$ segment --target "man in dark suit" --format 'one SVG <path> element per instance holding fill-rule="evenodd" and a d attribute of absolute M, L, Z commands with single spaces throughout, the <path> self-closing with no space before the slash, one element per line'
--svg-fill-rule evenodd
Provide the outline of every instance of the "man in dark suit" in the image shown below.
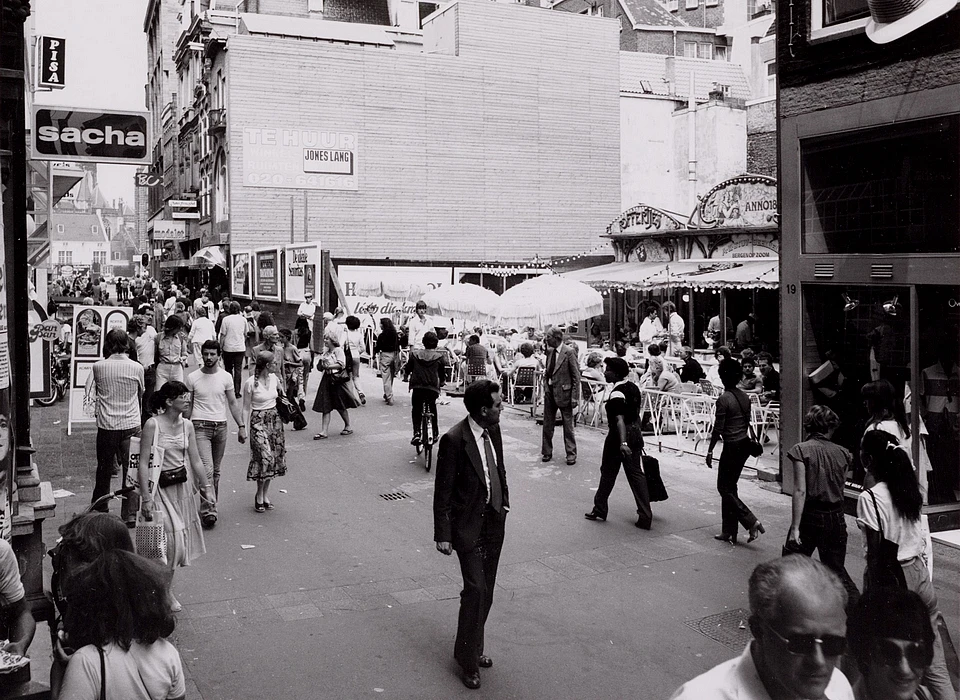
<path fill-rule="evenodd" d="M 492 602 L 509 501 L 499 420 L 502 404 L 499 384 L 482 378 L 465 389 L 464 402 L 469 415 L 442 436 L 439 443 L 434 504 L 435 539 L 437 550 L 448 556 L 455 550 L 460 561 L 463 583 L 454 656 L 462 669 L 462 681 L 467 688 L 480 688 L 479 668 L 493 667 L 493 660 L 484 654 L 484 627 Z"/>
<path fill-rule="evenodd" d="M 567 465 L 576 464 L 577 450 L 574 428 L 573 409 L 579 403 L 580 389 L 580 373 L 576 353 L 569 347 L 563 343 L 563 332 L 558 327 L 551 327 L 546 334 L 545 341 L 548 347 L 544 376 L 544 415 L 542 435 L 542 462 L 549 462 L 553 457 L 553 440 L 556 413 L 559 408 L 562 417 L 564 444 Z"/>

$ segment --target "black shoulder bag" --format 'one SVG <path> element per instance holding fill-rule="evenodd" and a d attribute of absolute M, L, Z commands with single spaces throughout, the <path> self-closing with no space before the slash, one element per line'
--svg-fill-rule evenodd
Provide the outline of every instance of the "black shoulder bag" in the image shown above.
<path fill-rule="evenodd" d="M 738 395 L 731 391 L 731 393 L 736 399 L 744 415 L 747 424 L 749 445 L 748 446 L 748 452 L 751 457 L 760 457 L 763 453 L 763 448 L 756 436 L 752 423 L 749 401 L 746 409 Z"/>

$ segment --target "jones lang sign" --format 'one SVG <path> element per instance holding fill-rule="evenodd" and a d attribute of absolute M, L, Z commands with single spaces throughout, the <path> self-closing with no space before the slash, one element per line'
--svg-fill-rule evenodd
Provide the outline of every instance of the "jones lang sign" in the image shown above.
<path fill-rule="evenodd" d="M 33 128 L 31 142 L 33 159 L 44 160 L 102 162 L 133 164 L 149 164 L 151 160 L 149 147 L 148 114 L 139 112 L 95 112 L 43 106 L 35 106 Z"/>

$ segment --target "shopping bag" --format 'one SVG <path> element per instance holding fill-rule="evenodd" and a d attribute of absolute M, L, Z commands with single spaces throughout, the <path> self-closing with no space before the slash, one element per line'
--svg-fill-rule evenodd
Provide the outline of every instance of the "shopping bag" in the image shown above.
<path fill-rule="evenodd" d="M 135 549 L 137 554 L 146 558 L 156 560 L 163 564 L 167 564 L 167 541 L 163 521 L 162 511 L 155 511 L 152 515 L 152 520 L 146 520 L 142 513 L 138 514 L 135 529 Z"/>
<path fill-rule="evenodd" d="M 141 445 L 139 437 L 132 437 L 130 444 L 129 460 L 126 471 L 125 485 L 139 485 L 139 469 Z M 156 498 L 159 476 L 165 453 L 165 448 L 154 445 L 150 459 L 148 477 L 148 482 L 151 498 Z"/>
<path fill-rule="evenodd" d="M 650 502 L 656 502 L 668 500 L 668 495 L 660 475 L 659 461 L 656 458 L 646 454 L 642 454 L 642 467 L 647 482 Z"/>

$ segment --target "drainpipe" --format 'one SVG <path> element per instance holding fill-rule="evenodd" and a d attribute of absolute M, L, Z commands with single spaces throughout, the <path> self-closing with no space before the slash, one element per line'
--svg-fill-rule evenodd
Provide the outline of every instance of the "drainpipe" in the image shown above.
<path fill-rule="evenodd" d="M 688 108 L 688 171 L 689 201 L 688 210 L 693 211 L 697 203 L 696 189 L 697 185 L 696 135 L 696 109 L 695 86 L 695 72 L 691 70 L 689 81 Z"/>

